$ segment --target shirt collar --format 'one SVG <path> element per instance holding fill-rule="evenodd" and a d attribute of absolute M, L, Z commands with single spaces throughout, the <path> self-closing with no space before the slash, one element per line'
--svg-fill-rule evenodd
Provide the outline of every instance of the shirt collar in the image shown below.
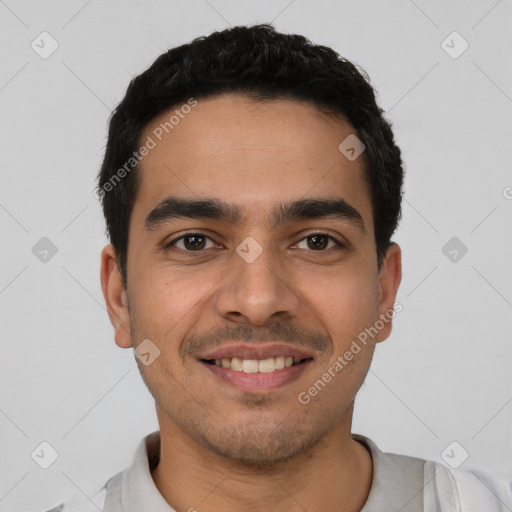
<path fill-rule="evenodd" d="M 384 510 L 390 510 L 404 512 L 414 512 L 423 511 L 423 498 L 424 476 L 423 468 L 425 460 L 391 453 L 384 453 L 367 437 L 357 434 L 352 434 L 353 439 L 359 442 L 368 449 L 372 457 L 373 467 L 372 486 L 368 497 L 361 512 L 380 512 Z"/>
<path fill-rule="evenodd" d="M 123 510 L 134 511 L 149 510 L 153 512 L 176 512 L 165 500 L 156 486 L 151 475 L 151 470 L 158 465 L 160 454 L 160 433 L 158 430 L 148 435 L 141 440 L 136 450 L 132 464 L 124 473 L 122 482 L 121 495 L 121 499 L 123 506 Z"/>

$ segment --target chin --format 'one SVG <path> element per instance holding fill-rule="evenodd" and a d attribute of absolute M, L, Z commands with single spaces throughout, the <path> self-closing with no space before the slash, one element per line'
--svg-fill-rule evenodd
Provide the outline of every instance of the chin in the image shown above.
<path fill-rule="evenodd" d="M 241 425 L 208 435 L 202 434 L 201 442 L 216 454 L 245 466 L 256 468 L 264 468 L 288 461 L 306 452 L 320 441 L 328 433 L 315 431 L 314 429 L 281 423 L 269 426 L 260 422 L 256 425 Z"/>

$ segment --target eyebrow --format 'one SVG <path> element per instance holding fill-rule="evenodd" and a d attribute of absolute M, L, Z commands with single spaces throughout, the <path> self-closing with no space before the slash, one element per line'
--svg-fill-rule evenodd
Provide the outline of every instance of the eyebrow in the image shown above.
<path fill-rule="evenodd" d="M 233 204 L 227 203 L 215 198 L 193 199 L 174 196 L 169 196 L 160 202 L 148 215 L 145 220 L 144 229 L 150 231 L 155 229 L 161 225 L 176 219 L 212 219 L 236 225 L 242 223 L 244 216 L 240 208 Z M 334 198 L 315 198 L 301 199 L 278 205 L 271 210 L 270 219 L 275 224 L 283 224 L 302 220 L 327 218 L 339 219 L 349 222 L 365 233 L 365 227 L 362 215 L 344 199 L 338 197 Z"/>

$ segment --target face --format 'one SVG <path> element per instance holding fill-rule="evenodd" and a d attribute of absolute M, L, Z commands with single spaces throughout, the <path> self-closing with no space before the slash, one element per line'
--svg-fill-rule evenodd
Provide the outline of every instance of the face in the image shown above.
<path fill-rule="evenodd" d="M 378 272 L 370 195 L 364 176 L 362 157 L 349 161 L 337 147 L 354 129 L 346 122 L 327 117 L 308 104 L 291 100 L 275 100 L 257 104 L 242 96 L 225 95 L 199 101 L 160 142 L 153 133 L 173 112 L 166 112 L 147 127 L 141 141 L 150 136 L 158 143 L 142 161 L 137 195 L 130 220 L 126 296 L 111 245 L 102 254 L 102 285 L 119 347 L 143 347 L 147 365 L 137 359 L 142 376 L 155 399 L 160 423 L 177 427 L 190 439 L 217 454 L 249 464 L 278 462 L 308 451 L 341 424 L 349 426 L 354 398 L 366 375 L 376 343 L 388 337 L 392 325 L 389 320 L 350 357 L 344 357 L 359 335 L 392 309 L 400 278 L 400 251 L 394 244 Z"/>

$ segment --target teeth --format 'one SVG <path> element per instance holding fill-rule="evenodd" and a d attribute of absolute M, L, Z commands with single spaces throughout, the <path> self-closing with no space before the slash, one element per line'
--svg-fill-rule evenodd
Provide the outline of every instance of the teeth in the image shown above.
<path fill-rule="evenodd" d="M 275 362 L 274 358 L 271 358 L 267 359 L 258 361 L 258 370 L 260 373 L 264 373 L 273 372 L 275 369 Z"/>
<path fill-rule="evenodd" d="M 289 357 L 279 356 L 277 357 L 268 358 L 264 360 L 256 360 L 242 359 L 237 357 L 220 359 L 215 360 L 215 365 L 230 369 L 237 371 L 242 371 L 246 373 L 270 373 L 276 370 L 279 370 L 290 367 L 295 364 L 299 363 L 301 359 Z"/>
<path fill-rule="evenodd" d="M 231 359 L 231 369 L 238 371 L 242 371 L 242 359 L 236 357 Z"/>
<path fill-rule="evenodd" d="M 254 373 L 258 372 L 258 361 L 256 360 L 248 360 L 244 359 L 242 363 L 242 371 L 248 373 Z"/>

